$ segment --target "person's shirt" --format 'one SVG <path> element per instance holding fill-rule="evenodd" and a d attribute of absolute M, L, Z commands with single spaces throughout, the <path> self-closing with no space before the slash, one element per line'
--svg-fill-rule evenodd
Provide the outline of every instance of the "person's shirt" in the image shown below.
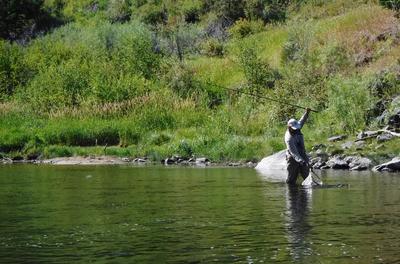
<path fill-rule="evenodd" d="M 287 148 L 286 154 L 290 157 L 292 157 L 298 162 L 309 162 L 308 157 L 306 153 L 303 134 L 301 133 L 301 129 L 306 121 L 308 117 L 308 113 L 307 112 L 303 114 L 303 115 L 299 121 L 300 127 L 300 129 L 299 129 L 293 133 L 291 133 L 288 128 L 285 134 L 285 141 Z"/>

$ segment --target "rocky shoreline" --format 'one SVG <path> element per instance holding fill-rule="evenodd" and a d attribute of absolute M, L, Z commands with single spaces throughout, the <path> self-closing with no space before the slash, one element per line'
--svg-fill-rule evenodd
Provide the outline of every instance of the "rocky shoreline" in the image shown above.
<path fill-rule="evenodd" d="M 225 163 L 212 162 L 208 159 L 204 157 L 186 159 L 176 156 L 164 159 L 161 163 L 151 161 L 146 158 L 124 158 L 109 156 L 89 156 L 85 157 L 79 156 L 74 157 L 59 157 L 50 159 L 38 160 L 14 160 L 6 158 L 0 159 L 0 164 L 36 164 L 59 165 L 155 165 L 160 164 L 168 166 L 168 165 L 187 166 L 202 166 L 200 167 L 211 166 L 238 167 L 248 167 L 253 168 L 258 164 L 255 162 L 223 162 Z M 375 164 L 370 158 L 359 156 L 354 156 L 338 155 L 328 156 L 326 152 L 318 151 L 312 154 L 317 156 L 311 159 L 310 164 L 314 169 L 352 170 L 355 171 L 367 170 L 371 170 L 379 172 L 396 172 L 400 171 L 400 156 L 386 162 L 379 164 Z"/>
<path fill-rule="evenodd" d="M 141 158 L 135 158 L 107 156 L 76 156 L 74 157 L 60 157 L 49 159 L 45 159 L 41 160 L 39 159 L 31 160 L 19 159 L 15 160 L 8 158 L 0 159 L 0 164 L 37 164 L 60 165 L 159 165 L 157 164 L 166 165 L 193 166 L 216 166 L 239 167 L 255 167 L 258 163 L 250 162 L 243 163 L 241 162 L 212 162 L 207 158 L 203 157 L 195 158 L 184 158 L 177 156 L 173 156 L 165 159 L 160 162 L 151 161 L 145 157 Z"/>

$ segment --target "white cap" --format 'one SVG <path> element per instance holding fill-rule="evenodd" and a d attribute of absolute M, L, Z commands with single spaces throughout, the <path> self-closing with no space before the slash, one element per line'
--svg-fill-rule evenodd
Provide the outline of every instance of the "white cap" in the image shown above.
<path fill-rule="evenodd" d="M 293 129 L 293 130 L 297 130 L 301 128 L 301 126 L 299 122 L 295 119 L 293 119 L 293 118 L 289 120 L 287 124 L 288 126 L 289 127 Z"/>

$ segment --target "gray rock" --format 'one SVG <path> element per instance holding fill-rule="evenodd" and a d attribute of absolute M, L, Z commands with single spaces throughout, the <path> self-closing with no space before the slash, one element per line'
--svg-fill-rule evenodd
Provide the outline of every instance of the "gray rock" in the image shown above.
<path fill-rule="evenodd" d="M 336 155 L 332 157 L 326 162 L 326 165 L 333 169 L 349 169 L 349 166 L 347 162 L 340 156 Z"/>
<path fill-rule="evenodd" d="M 164 164 L 168 165 L 173 164 L 177 163 L 176 162 L 176 158 L 175 160 L 172 156 L 172 158 L 167 158 L 164 160 Z"/>
<path fill-rule="evenodd" d="M 246 163 L 246 166 L 249 167 L 254 167 L 258 164 L 251 161 L 250 161 Z"/>
<path fill-rule="evenodd" d="M 377 136 L 377 138 L 376 138 L 378 143 L 385 142 L 391 140 L 394 136 L 392 134 L 388 133 L 384 133 L 382 134 Z"/>
<path fill-rule="evenodd" d="M 391 128 L 400 128 L 400 109 L 396 109 L 394 115 L 389 116 L 388 121 L 387 125 L 388 124 Z"/>
<path fill-rule="evenodd" d="M 400 171 L 400 157 L 396 157 L 391 160 L 391 161 L 378 165 L 373 168 L 374 171 L 386 171 L 393 172 Z"/>
<path fill-rule="evenodd" d="M 124 156 L 121 160 L 125 162 L 130 162 L 131 160 L 129 158 L 125 157 Z"/>
<path fill-rule="evenodd" d="M 317 169 L 322 169 L 320 168 L 326 165 L 325 159 L 324 161 L 323 158 L 319 157 L 315 157 L 317 158 L 314 158 L 310 160 L 310 166 L 311 164 L 312 168 Z"/>
<path fill-rule="evenodd" d="M 376 136 L 381 132 L 378 131 L 364 131 L 360 132 L 357 136 L 357 139 L 360 140 Z"/>
<path fill-rule="evenodd" d="M 351 141 L 348 141 L 346 142 L 342 144 L 341 143 L 341 148 L 344 149 L 349 149 L 355 144 Z"/>
<path fill-rule="evenodd" d="M 132 161 L 138 163 L 143 163 L 147 162 L 146 159 L 140 158 L 136 158 Z"/>
<path fill-rule="evenodd" d="M 364 157 L 356 156 L 345 157 L 346 162 L 348 162 L 350 171 L 351 170 L 366 170 L 370 168 L 372 163 L 373 162 L 369 159 Z"/>
<path fill-rule="evenodd" d="M 336 135 L 338 136 L 333 136 L 329 138 L 328 139 L 329 142 L 334 142 L 343 140 L 347 138 L 347 136 L 345 135 Z"/>
<path fill-rule="evenodd" d="M 241 166 L 241 163 L 236 163 L 238 162 L 234 163 L 236 162 L 231 162 L 227 164 L 229 165 L 228 166 L 236 167 Z"/>
<path fill-rule="evenodd" d="M 198 164 L 205 164 L 210 161 L 206 158 L 204 157 L 200 157 L 202 158 L 196 158 L 195 163 Z"/>
<path fill-rule="evenodd" d="M 366 142 L 362 140 L 358 141 L 357 140 L 354 144 L 356 150 L 361 150 L 365 148 Z"/>

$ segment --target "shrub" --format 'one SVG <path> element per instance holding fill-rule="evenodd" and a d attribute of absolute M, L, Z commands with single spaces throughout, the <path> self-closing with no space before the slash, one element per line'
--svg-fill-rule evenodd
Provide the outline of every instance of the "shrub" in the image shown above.
<path fill-rule="evenodd" d="M 130 1 L 128 0 L 110 0 L 108 4 L 107 11 L 107 15 L 110 21 L 113 22 L 125 22 L 129 20 L 130 18 Z"/>
<path fill-rule="evenodd" d="M 249 35 L 260 32 L 264 30 L 264 26 L 262 21 L 258 20 L 254 21 L 252 21 L 245 19 L 240 19 L 235 22 L 235 23 L 229 30 L 229 32 L 233 38 L 243 38 Z"/>
<path fill-rule="evenodd" d="M 165 9 L 161 6 L 153 4 L 148 3 L 143 5 L 133 13 L 139 18 L 139 20 L 147 24 L 151 25 L 164 24 L 167 22 L 168 18 L 168 14 L 166 9 Z"/>
<path fill-rule="evenodd" d="M 5 41 L 0 40 L 0 101 L 4 100 L 8 98 L 13 95 L 15 91 L 18 87 L 24 85 L 28 81 L 29 77 L 26 66 L 24 65 L 23 58 L 24 54 L 21 48 L 15 44 L 11 44 Z"/>
<path fill-rule="evenodd" d="M 287 8 L 289 5 L 290 1 L 263 0 L 249 0 L 245 2 L 245 8 L 246 17 L 253 19 L 260 19 L 267 23 L 273 22 L 284 21 L 287 15 Z"/>
<path fill-rule="evenodd" d="M 400 11 L 400 0 L 379 0 L 379 3 L 383 6 L 387 8 L 394 9 L 392 10 Z"/>
<path fill-rule="evenodd" d="M 206 40 L 206 41 L 202 43 L 202 50 L 204 54 L 210 57 L 216 56 L 221 57 L 219 56 L 223 56 L 224 52 L 224 44 L 216 39 L 212 38 L 210 38 Z"/>
<path fill-rule="evenodd" d="M 336 78 L 329 82 L 328 107 L 326 111 L 326 122 L 329 122 L 335 126 L 339 131 L 342 130 L 349 132 L 354 132 L 365 127 L 366 121 L 366 111 L 371 107 L 372 97 L 369 91 L 365 86 L 365 83 L 360 80 L 356 79 L 343 80 L 343 79 Z"/>
<path fill-rule="evenodd" d="M 195 79 L 195 73 L 193 69 L 184 64 L 179 63 L 175 64 L 167 74 L 166 79 L 167 84 L 168 82 L 168 87 L 172 90 L 179 96 L 182 98 L 187 98 L 191 97 L 197 99 L 204 93 L 204 86 L 199 81 Z"/>
<path fill-rule="evenodd" d="M 255 46 L 252 44 L 246 45 L 246 42 L 241 48 L 239 56 L 239 62 L 242 68 L 249 86 L 250 91 L 260 95 L 264 89 L 269 88 L 273 88 L 276 80 L 280 78 L 280 74 L 275 70 L 271 68 L 269 64 L 258 57 L 257 55 Z"/>
<path fill-rule="evenodd" d="M 296 25 L 291 26 L 288 34 L 288 38 L 283 48 L 282 55 L 282 60 L 286 63 L 292 61 L 302 61 L 302 62 L 307 60 L 310 53 L 311 47 L 315 40 L 315 29 L 311 22 L 305 22 L 300 25 L 302 26 Z"/>
<path fill-rule="evenodd" d="M 72 61 L 68 61 L 58 66 L 50 66 L 46 71 L 39 74 L 31 81 L 25 92 L 24 99 L 26 99 L 30 102 L 32 107 L 38 111 L 42 111 L 47 112 L 51 110 L 58 109 L 68 106 L 78 106 L 83 102 L 87 95 L 88 89 L 89 70 L 87 65 Z"/>

